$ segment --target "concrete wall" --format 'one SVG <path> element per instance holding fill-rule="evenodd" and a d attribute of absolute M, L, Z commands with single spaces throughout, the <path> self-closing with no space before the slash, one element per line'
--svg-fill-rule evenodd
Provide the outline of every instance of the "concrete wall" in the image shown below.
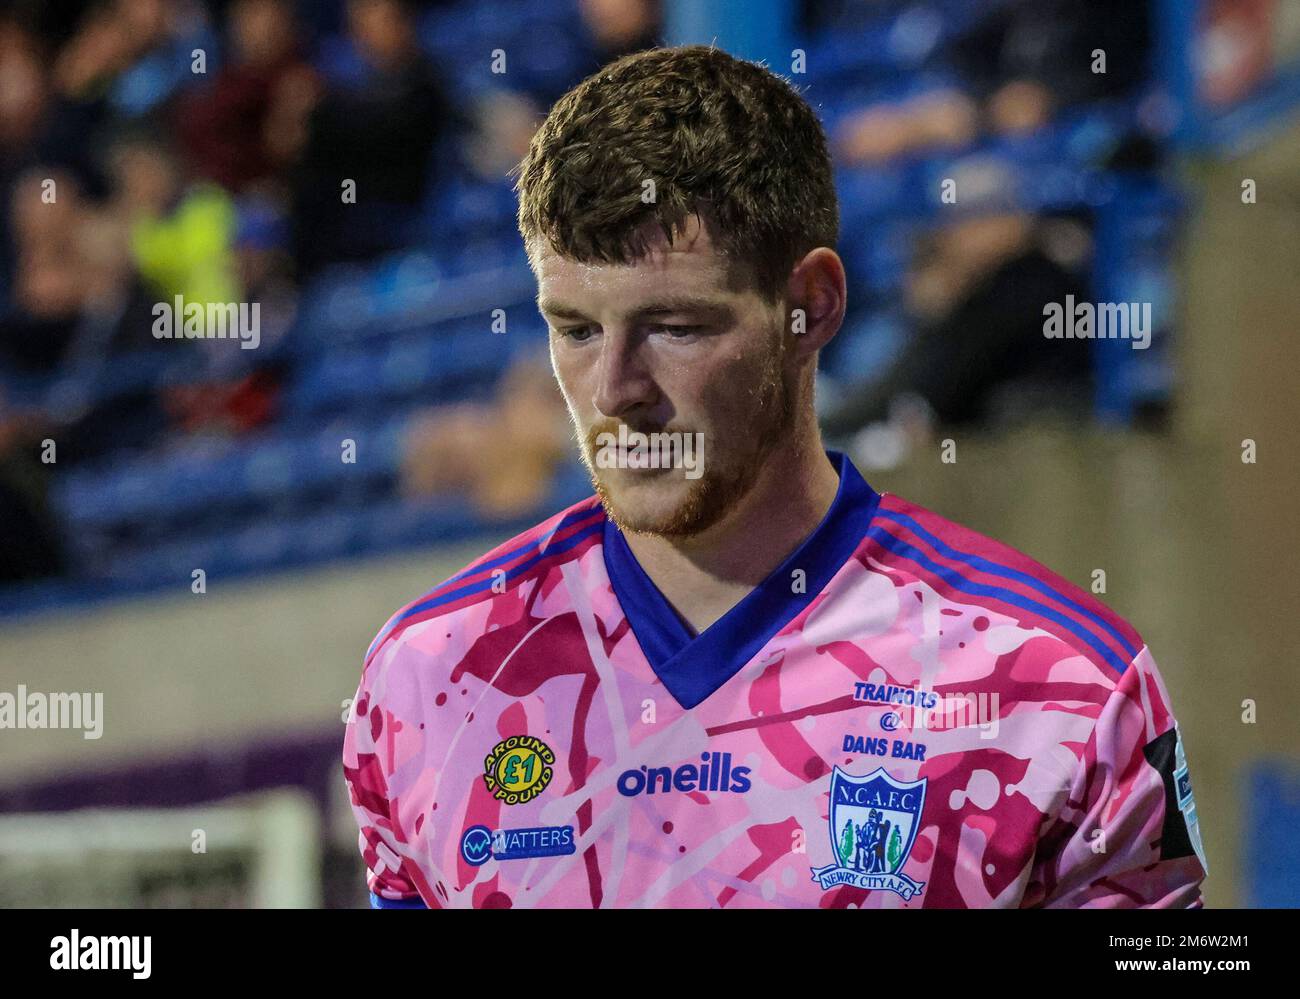
<path fill-rule="evenodd" d="M 318 733 L 336 721 L 342 738 L 342 701 L 354 695 L 366 648 L 393 611 L 422 594 L 496 541 L 483 544 L 374 562 L 354 562 L 310 573 L 263 577 L 253 582 L 226 583 L 210 577 L 205 595 L 191 594 L 188 578 L 178 584 L 178 594 L 42 614 L 19 623 L 5 622 L 0 637 L 0 690 L 12 691 L 22 682 L 32 691 L 103 691 L 105 727 L 101 739 L 91 741 L 74 731 L 0 731 L 1 785 L 51 778 L 83 766 L 96 768 L 182 751 L 206 744 Z"/>

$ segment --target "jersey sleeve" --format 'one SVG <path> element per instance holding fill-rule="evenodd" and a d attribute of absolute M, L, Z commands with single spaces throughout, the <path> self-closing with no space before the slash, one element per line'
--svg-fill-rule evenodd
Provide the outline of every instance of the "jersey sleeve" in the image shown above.
<path fill-rule="evenodd" d="M 1194 908 L 1202 906 L 1200 885 L 1208 873 L 1181 735 L 1160 676 L 1148 649 L 1144 647 L 1130 664 L 1104 705 L 1076 769 L 1062 809 L 1041 840 L 1024 901 L 1026 907 L 1073 908 Z"/>
<path fill-rule="evenodd" d="M 385 736 L 393 728 L 393 718 L 383 707 L 381 683 L 376 681 L 376 663 L 363 672 L 345 728 L 343 751 L 343 771 L 349 790 L 351 808 L 359 825 L 358 843 L 367 871 L 367 884 L 371 906 L 375 908 L 425 908 L 417 886 L 418 870 L 406 854 L 406 839 L 399 825 L 396 806 L 389 793 L 388 778 L 392 772 L 391 741 Z"/>

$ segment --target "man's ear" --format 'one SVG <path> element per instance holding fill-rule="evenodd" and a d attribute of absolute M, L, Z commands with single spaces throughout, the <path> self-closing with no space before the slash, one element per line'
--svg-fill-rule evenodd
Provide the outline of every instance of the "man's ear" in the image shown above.
<path fill-rule="evenodd" d="M 785 318 L 787 329 L 794 338 L 796 351 L 812 354 L 824 347 L 841 328 L 847 307 L 847 288 L 844 266 L 837 253 L 827 247 L 819 247 L 809 252 L 792 270 L 787 289 L 788 314 Z"/>

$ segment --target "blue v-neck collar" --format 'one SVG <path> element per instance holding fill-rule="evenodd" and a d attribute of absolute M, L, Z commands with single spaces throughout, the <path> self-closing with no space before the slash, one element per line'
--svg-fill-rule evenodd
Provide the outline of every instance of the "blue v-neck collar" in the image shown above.
<path fill-rule="evenodd" d="M 609 520 L 605 520 L 603 550 L 606 568 L 616 596 L 643 651 L 656 675 L 682 706 L 689 709 L 701 703 L 741 669 L 766 643 L 793 619 L 820 593 L 865 537 L 880 498 L 843 453 L 826 452 L 839 474 L 838 494 L 821 522 L 808 538 L 742 600 L 700 634 L 694 635 L 637 561 L 621 531 Z M 793 592 L 792 573 L 796 568 L 805 571 L 802 592 Z"/>

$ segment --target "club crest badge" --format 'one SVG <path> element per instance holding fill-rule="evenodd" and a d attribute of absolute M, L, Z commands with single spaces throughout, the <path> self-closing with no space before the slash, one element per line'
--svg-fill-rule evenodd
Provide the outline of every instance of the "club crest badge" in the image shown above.
<path fill-rule="evenodd" d="M 865 889 L 894 891 L 908 901 L 925 887 L 901 872 L 915 841 L 923 808 L 927 778 L 909 782 L 898 781 L 881 767 L 864 777 L 848 774 L 836 766 L 831 775 L 829 814 L 829 830 L 833 863 L 820 868 L 812 868 L 812 878 L 825 890 L 847 884 Z"/>

